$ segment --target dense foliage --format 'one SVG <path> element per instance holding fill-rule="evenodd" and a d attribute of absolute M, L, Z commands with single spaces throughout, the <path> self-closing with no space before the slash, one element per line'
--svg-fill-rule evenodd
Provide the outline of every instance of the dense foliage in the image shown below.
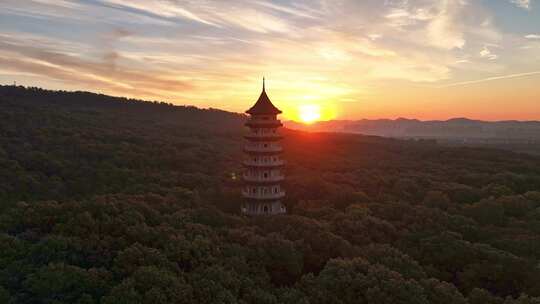
<path fill-rule="evenodd" d="M 285 131 L 289 215 L 251 218 L 239 216 L 243 115 L 116 98 L 81 92 L 54 92 L 31 88 L 0 87 L 0 303 L 393 303 L 454 303 L 489 304 L 540 303 L 540 158 L 497 150 L 441 147 L 431 142 L 392 140 L 366 136 Z"/>

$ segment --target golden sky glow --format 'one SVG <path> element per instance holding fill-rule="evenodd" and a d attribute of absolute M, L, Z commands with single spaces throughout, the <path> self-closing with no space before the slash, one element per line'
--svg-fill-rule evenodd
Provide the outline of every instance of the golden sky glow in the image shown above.
<path fill-rule="evenodd" d="M 273 1 L 229 0 L 176 0 L 89 0 L 83 1 L 54 0 L 0 1 L 0 83 L 39 86 L 53 89 L 86 90 L 110 94 L 243 112 L 253 104 L 260 93 L 262 76 L 266 76 L 268 96 L 284 113 L 282 119 L 298 119 L 319 115 L 321 119 L 397 118 L 444 119 L 454 117 L 466 117 L 490 120 L 511 119 L 540 120 L 540 0 L 386 0 L 382 1 L 330 0 L 285 0 Z"/>

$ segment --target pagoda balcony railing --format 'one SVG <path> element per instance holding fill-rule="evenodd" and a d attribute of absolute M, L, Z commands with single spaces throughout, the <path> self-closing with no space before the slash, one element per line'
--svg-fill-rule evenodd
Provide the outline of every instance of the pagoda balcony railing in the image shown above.
<path fill-rule="evenodd" d="M 280 134 L 274 133 L 251 133 L 244 135 L 244 138 L 249 139 L 281 139 L 284 137 Z"/>
<path fill-rule="evenodd" d="M 286 213 L 286 207 L 282 205 L 278 207 L 279 206 L 273 206 L 271 210 L 270 209 L 266 211 L 265 211 L 263 207 L 256 206 L 258 207 L 252 209 L 248 208 L 251 206 L 247 205 L 244 205 L 241 209 L 242 213 L 249 215 L 271 215 L 282 214 Z"/>
<path fill-rule="evenodd" d="M 266 147 L 256 146 L 250 146 L 248 145 L 244 147 L 244 151 L 249 152 L 280 152 L 284 149 L 282 147 L 278 146 L 270 146 Z"/>
<path fill-rule="evenodd" d="M 248 191 L 244 190 L 243 189 L 242 193 L 245 198 L 258 199 L 280 199 L 284 197 L 285 197 L 285 191 L 281 191 L 277 193 L 266 193 L 268 194 L 252 193 Z"/>
<path fill-rule="evenodd" d="M 251 127 L 278 127 L 282 126 L 282 124 L 280 120 L 269 120 L 253 119 L 249 119 L 245 124 L 246 126 Z"/>
<path fill-rule="evenodd" d="M 269 177 L 260 176 L 256 176 L 247 174 L 243 174 L 243 177 L 245 181 L 252 182 L 275 182 L 282 181 L 285 179 L 284 175 L 268 176 Z"/>
<path fill-rule="evenodd" d="M 269 167 L 282 166 L 286 163 L 285 162 L 284 160 L 270 161 L 266 162 L 249 160 L 246 160 L 242 163 L 247 166 L 260 167 Z"/>

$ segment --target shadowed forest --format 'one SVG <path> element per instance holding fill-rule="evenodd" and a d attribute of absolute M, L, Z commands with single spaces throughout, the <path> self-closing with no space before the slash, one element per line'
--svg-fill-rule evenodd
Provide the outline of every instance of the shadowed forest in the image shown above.
<path fill-rule="evenodd" d="M 523 304 L 540 302 L 540 157 L 490 149 L 439 146 L 432 141 L 403 141 L 368 136 L 283 130 L 288 215 L 250 218 L 239 215 L 244 115 L 225 112 L 119 98 L 83 92 L 58 92 L 32 88 L 5 86 L 0 88 L 0 303 L 292 303 L 297 304 L 394 303 Z"/>

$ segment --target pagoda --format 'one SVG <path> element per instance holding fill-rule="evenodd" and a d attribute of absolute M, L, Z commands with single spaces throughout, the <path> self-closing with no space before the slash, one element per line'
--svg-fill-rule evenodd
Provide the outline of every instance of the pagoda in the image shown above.
<path fill-rule="evenodd" d="M 245 137 L 247 141 L 245 145 L 244 150 L 247 156 L 243 163 L 246 169 L 243 175 L 244 184 L 244 188 L 242 192 L 245 202 L 242 207 L 242 213 L 249 215 L 272 215 L 286 213 L 286 207 L 281 203 L 285 195 L 282 185 L 284 178 L 283 170 L 284 162 L 282 158 L 282 147 L 279 143 L 283 136 L 278 133 L 278 128 L 283 125 L 276 117 L 283 112 L 273 105 L 265 91 L 265 83 L 263 77 L 263 87 L 260 96 L 255 104 L 245 112 L 251 116 L 245 124 L 248 128 L 249 132 Z"/>

